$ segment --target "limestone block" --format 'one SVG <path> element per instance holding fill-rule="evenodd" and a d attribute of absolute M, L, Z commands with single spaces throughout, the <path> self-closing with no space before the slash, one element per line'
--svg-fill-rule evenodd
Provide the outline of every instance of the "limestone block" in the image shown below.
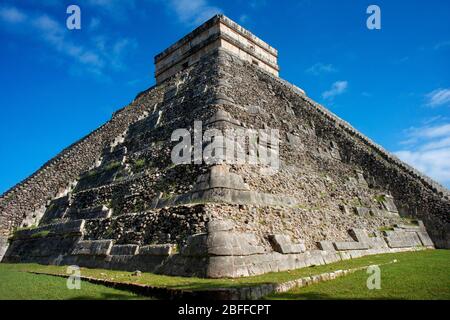
<path fill-rule="evenodd" d="M 235 264 L 235 257 L 225 256 L 216 256 L 209 259 L 209 263 L 207 269 L 207 277 L 214 278 L 221 278 L 236 277 L 238 273 L 248 277 L 248 272 L 244 267 L 239 271 Z"/>
<path fill-rule="evenodd" d="M 388 195 L 384 195 L 383 199 L 382 204 L 385 209 L 390 212 L 398 212 L 398 210 L 394 202 L 394 200 L 392 196 Z"/>
<path fill-rule="evenodd" d="M 364 251 L 357 249 L 355 250 L 351 250 L 347 252 L 350 254 L 351 259 L 359 258 L 363 256 L 364 256 Z"/>
<path fill-rule="evenodd" d="M 306 251 L 306 247 L 305 247 L 304 243 L 294 244 L 291 241 L 290 237 L 286 235 L 269 235 L 269 240 L 274 250 L 274 251 L 285 254 L 294 253 L 300 253 Z"/>
<path fill-rule="evenodd" d="M 248 113 L 253 114 L 262 114 L 266 112 L 262 110 L 262 108 L 256 105 L 250 105 L 246 107 Z"/>
<path fill-rule="evenodd" d="M 67 215 L 72 219 L 87 219 L 85 220 L 92 219 L 98 219 L 107 218 L 111 217 L 112 213 L 112 210 L 103 205 L 104 206 L 98 206 L 79 210 L 73 209 L 69 209 Z"/>
<path fill-rule="evenodd" d="M 363 217 L 369 217 L 370 215 L 370 210 L 368 208 L 362 207 L 355 207 L 354 209 L 356 214 Z"/>
<path fill-rule="evenodd" d="M 174 244 L 156 244 L 154 245 L 141 246 L 139 249 L 139 255 L 162 256 L 168 256 L 174 254 L 176 251 L 176 245 Z"/>
<path fill-rule="evenodd" d="M 355 250 L 364 250 L 369 249 L 369 245 L 365 243 L 355 242 L 334 242 L 334 247 L 335 245 L 336 250 L 340 251 Z"/>
<path fill-rule="evenodd" d="M 308 252 L 306 264 L 308 265 L 306 266 L 314 266 L 321 265 L 325 264 L 325 261 L 322 254 L 323 254 L 323 251 L 319 250 L 312 250 Z"/>
<path fill-rule="evenodd" d="M 353 237 L 355 241 L 363 243 L 368 244 L 370 243 L 370 239 L 367 234 L 367 231 L 363 229 L 360 229 L 352 228 L 349 233 Z"/>
<path fill-rule="evenodd" d="M 113 240 L 83 240 L 78 242 L 75 246 L 74 250 L 72 251 L 72 255 L 83 255 L 104 256 L 109 255 L 113 244 Z"/>
<path fill-rule="evenodd" d="M 388 246 L 384 238 L 380 237 L 373 237 L 368 239 L 370 239 L 370 240 L 369 244 L 370 248 L 379 249 L 387 248 Z"/>
<path fill-rule="evenodd" d="M 430 247 L 434 247 L 434 243 L 433 242 L 426 231 L 418 231 L 417 234 L 423 246 Z"/>
<path fill-rule="evenodd" d="M 254 234 L 247 233 L 243 233 L 224 231 L 220 231 L 208 234 L 207 245 L 207 251 L 209 255 L 217 255 L 221 256 L 234 255 L 238 255 L 243 256 L 261 253 L 264 253 L 264 247 L 260 246 Z"/>
<path fill-rule="evenodd" d="M 214 220 L 210 221 L 207 223 L 207 227 L 208 233 L 211 233 L 221 231 L 229 231 L 233 230 L 234 226 L 234 222 L 231 220 L 227 219 L 225 220 Z"/>
<path fill-rule="evenodd" d="M 390 248 L 398 248 L 411 247 L 422 246 L 422 242 L 420 241 L 419 237 L 416 232 L 393 231 L 393 232 L 386 233 L 387 235 L 385 238 Z"/>
<path fill-rule="evenodd" d="M 331 252 L 335 251 L 335 249 L 332 242 L 330 241 L 321 241 L 317 243 L 319 244 L 318 245 L 321 250 L 327 251 L 331 251 Z"/>
<path fill-rule="evenodd" d="M 6 238 L 0 237 L 0 262 L 1 262 L 3 257 L 7 251 L 8 247 L 8 239 Z"/>
<path fill-rule="evenodd" d="M 420 231 L 420 227 L 415 225 L 399 224 L 395 224 L 394 226 L 395 228 L 393 229 L 398 229 L 400 231 L 411 231 L 413 232 Z"/>
<path fill-rule="evenodd" d="M 139 250 L 139 246 L 137 245 L 133 245 L 130 244 L 126 245 L 113 245 L 110 254 L 113 255 L 134 255 L 138 254 Z"/>
<path fill-rule="evenodd" d="M 46 225 L 37 228 L 31 229 L 20 230 L 15 232 L 14 237 L 16 239 L 23 239 L 32 238 L 36 235 L 45 232 L 48 237 L 52 236 L 61 235 L 80 235 L 83 233 L 85 222 L 85 220 L 73 220 L 75 221 L 70 221 L 62 223 Z"/>
<path fill-rule="evenodd" d="M 207 240 L 208 234 L 204 233 L 202 234 L 196 234 L 188 237 L 186 244 L 181 248 L 181 254 L 184 256 L 205 256 L 208 254 L 207 249 Z"/>

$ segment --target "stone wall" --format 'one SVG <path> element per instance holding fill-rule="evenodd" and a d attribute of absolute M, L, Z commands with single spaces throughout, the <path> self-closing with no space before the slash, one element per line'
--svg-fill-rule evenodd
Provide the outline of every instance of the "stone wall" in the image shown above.
<path fill-rule="evenodd" d="M 450 195 L 448 190 L 416 170 L 403 163 L 357 131 L 344 121 L 310 99 L 295 87 L 251 65 L 228 53 L 223 51 L 220 75 L 224 84 L 219 90 L 226 96 L 232 98 L 233 102 L 224 107 L 234 118 L 254 128 L 270 127 L 280 129 L 287 137 L 285 145 L 292 145 L 291 151 L 281 148 L 281 157 L 286 163 L 285 169 L 288 165 L 297 166 L 290 173 L 283 177 L 284 185 L 272 178 L 262 179 L 249 168 L 240 168 L 250 186 L 264 186 L 271 185 L 271 190 L 291 194 L 298 190 L 304 193 L 313 190 L 310 198 L 302 199 L 299 203 L 314 202 L 313 198 L 325 191 L 328 195 L 334 194 L 339 198 L 339 191 L 345 190 L 346 178 L 357 179 L 359 171 L 366 185 L 355 192 L 345 192 L 341 195 L 350 199 L 354 196 L 367 199 L 360 199 L 369 210 L 376 205 L 369 203 L 369 197 L 375 198 L 381 194 L 388 194 L 392 195 L 402 217 L 422 219 L 438 247 L 449 247 L 449 231 Z M 349 205 L 342 200 L 331 199 L 330 203 L 318 207 L 323 211 L 338 211 L 332 202 L 343 205 Z M 326 186 L 335 183 L 336 191 Z M 279 187 L 274 189 L 272 185 L 267 183 L 271 181 Z M 298 180 L 296 176 L 306 178 Z M 300 169 L 298 163 L 303 163 Z"/>
<path fill-rule="evenodd" d="M 207 55 L 217 48 L 225 48 L 238 56 L 242 59 L 256 64 L 264 70 L 278 76 L 277 50 L 273 48 L 228 18 L 222 15 L 217 15 L 212 18 L 196 29 L 159 54 L 155 56 L 155 77 L 158 84 L 199 61 L 202 57 Z"/>

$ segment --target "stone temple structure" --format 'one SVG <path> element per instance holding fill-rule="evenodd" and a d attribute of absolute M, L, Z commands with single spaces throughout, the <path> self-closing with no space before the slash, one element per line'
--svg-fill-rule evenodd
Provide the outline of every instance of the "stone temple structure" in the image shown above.
<path fill-rule="evenodd" d="M 3 262 L 35 262 L 47 264 L 74 264 L 82 266 L 145 271 L 174 275 L 209 277 L 238 277 L 316 265 L 378 253 L 449 247 L 450 191 L 399 160 L 307 96 L 304 91 L 278 77 L 277 51 L 255 36 L 226 17 L 219 14 L 155 57 L 157 85 L 139 94 L 128 106 L 116 111 L 109 121 L 50 160 L 31 176 L 2 195 L 0 199 L 0 243 Z M 178 142 L 171 139 L 174 129 L 185 128 L 194 133 L 194 121 L 202 121 L 202 130 L 275 129 L 279 131 L 279 147 L 272 150 L 279 158 L 279 168 L 268 175 L 262 163 L 196 163 L 174 164 L 170 155 Z"/>

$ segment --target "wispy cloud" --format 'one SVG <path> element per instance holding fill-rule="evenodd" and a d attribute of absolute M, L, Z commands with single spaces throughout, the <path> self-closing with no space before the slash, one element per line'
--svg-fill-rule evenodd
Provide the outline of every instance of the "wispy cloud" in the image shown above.
<path fill-rule="evenodd" d="M 239 18 L 239 23 L 244 24 L 248 22 L 249 20 L 249 16 L 246 14 L 242 14 Z"/>
<path fill-rule="evenodd" d="M 401 150 L 394 152 L 399 158 L 420 170 L 441 183 L 448 185 L 450 184 L 450 123 L 442 123 L 433 125 L 427 125 L 420 127 L 413 127 L 405 131 L 405 139 L 401 142 L 404 146 Z"/>
<path fill-rule="evenodd" d="M 11 27 L 18 32 L 25 32 L 30 37 L 43 43 L 61 56 L 66 58 L 71 62 L 75 61 L 79 68 L 92 74 L 106 78 L 105 72 L 108 67 L 114 70 L 119 70 L 123 68 L 123 60 L 126 49 L 132 49 L 136 48 L 137 44 L 135 40 L 126 38 L 121 38 L 117 40 L 110 40 L 105 36 L 98 36 L 92 41 L 82 44 L 73 40 L 74 39 L 69 33 L 72 31 L 67 30 L 63 24 L 46 14 L 40 14 L 38 13 L 28 14 L 19 8 L 12 6 L 0 8 L 0 22 L 1 22 Z M 104 39 L 101 41 L 97 40 L 100 38 Z M 75 66 L 71 65 L 72 69 Z M 79 74 L 83 72 L 76 72 Z"/>
<path fill-rule="evenodd" d="M 443 41 L 438 43 L 434 46 L 434 50 L 439 50 L 443 48 L 448 47 L 450 46 L 450 41 Z"/>
<path fill-rule="evenodd" d="M 107 17 L 113 20 L 122 22 L 130 20 L 130 14 L 134 12 L 138 9 L 138 3 L 134 0 L 87 0 L 86 3 L 88 6 L 101 8 L 102 11 L 105 12 Z"/>
<path fill-rule="evenodd" d="M 441 88 L 434 90 L 425 96 L 426 100 L 426 106 L 432 107 L 436 107 L 444 105 L 449 105 L 450 103 L 450 88 L 444 89 Z"/>
<path fill-rule="evenodd" d="M 252 8 L 256 8 L 264 6 L 268 3 L 267 2 L 266 0 L 252 0 L 248 2 L 249 6 Z"/>
<path fill-rule="evenodd" d="M 317 63 L 305 70 L 306 73 L 318 76 L 319 75 L 326 73 L 332 73 L 337 72 L 337 69 L 331 64 L 329 64 Z"/>
<path fill-rule="evenodd" d="M 222 13 L 222 9 L 211 4 L 205 0 L 167 0 L 169 1 L 164 1 L 170 10 L 175 13 L 179 21 L 190 26 L 200 24 L 204 22 L 215 14 Z"/>
<path fill-rule="evenodd" d="M 14 7 L 4 7 L 0 8 L 0 19 L 6 22 L 11 23 L 19 23 L 24 21 L 27 17 L 23 12 Z"/>
<path fill-rule="evenodd" d="M 96 17 L 92 18 L 90 19 L 92 20 L 90 20 L 88 28 L 92 31 L 98 29 L 99 25 L 100 27 L 101 22 L 99 18 L 94 18 Z"/>
<path fill-rule="evenodd" d="M 347 90 L 348 86 L 348 82 L 346 81 L 338 81 L 334 83 L 333 82 L 331 89 L 326 91 L 322 93 L 322 97 L 325 99 L 333 99 L 334 97 L 342 94 Z"/>

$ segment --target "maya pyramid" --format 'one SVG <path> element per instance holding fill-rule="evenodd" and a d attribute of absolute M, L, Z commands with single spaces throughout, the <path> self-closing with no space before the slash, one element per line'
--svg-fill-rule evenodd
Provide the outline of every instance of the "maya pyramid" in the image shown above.
<path fill-rule="evenodd" d="M 449 247 L 450 191 L 399 160 L 307 96 L 303 90 L 279 78 L 276 50 L 223 15 L 217 15 L 155 57 L 157 85 L 138 95 L 132 103 L 114 113 L 109 121 L 50 160 L 31 176 L 2 195 L 0 199 L 0 258 L 5 262 L 32 262 L 154 272 L 163 274 L 220 278 L 254 275 L 328 263 L 378 253 Z"/>

